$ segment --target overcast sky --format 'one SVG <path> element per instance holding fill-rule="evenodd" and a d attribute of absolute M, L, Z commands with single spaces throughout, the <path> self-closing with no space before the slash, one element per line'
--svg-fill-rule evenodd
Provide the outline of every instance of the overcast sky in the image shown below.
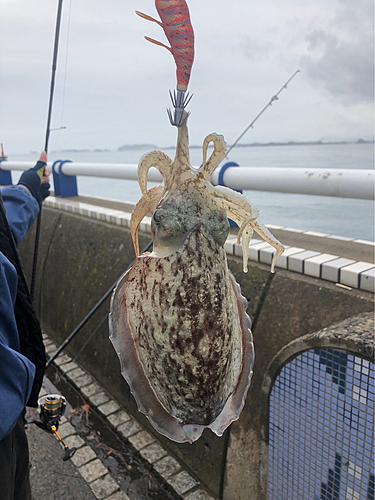
<path fill-rule="evenodd" d="M 196 41 L 196 52 L 189 89 L 194 95 L 188 109 L 192 112 L 189 120 L 191 144 L 201 144 L 205 136 L 214 131 L 224 135 L 228 143 L 232 143 L 296 69 L 302 70 L 241 143 L 296 140 L 371 139 L 373 135 L 373 77 L 374 73 L 373 30 L 374 17 L 372 0 L 196 0 L 188 0 Z M 52 124 L 52 128 L 68 127 L 60 132 L 52 132 L 49 149 L 102 148 L 116 149 L 123 144 L 148 143 L 166 146 L 175 144 L 176 129 L 170 126 L 165 109 L 170 106 L 168 90 L 176 88 L 175 63 L 169 52 L 144 40 L 144 35 L 166 42 L 162 28 L 135 16 L 135 9 L 157 17 L 154 0 L 64 0 Z M 7 153 L 26 153 L 43 149 L 49 95 L 57 0 L 0 0 L 0 142 L 4 143 Z"/>

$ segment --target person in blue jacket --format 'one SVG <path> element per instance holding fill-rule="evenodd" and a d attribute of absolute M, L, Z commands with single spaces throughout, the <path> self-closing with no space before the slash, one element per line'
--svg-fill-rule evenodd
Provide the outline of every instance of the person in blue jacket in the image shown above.
<path fill-rule="evenodd" d="M 40 326 L 28 295 L 28 289 L 19 255 L 16 247 L 27 233 L 38 214 L 42 200 L 49 195 L 49 179 L 50 171 L 45 169 L 48 156 L 43 152 L 35 167 L 23 173 L 17 186 L 3 188 L 0 193 L 0 500 L 31 500 L 29 476 L 29 463 L 28 446 L 24 426 L 24 415 L 26 405 L 36 406 L 36 401 L 44 371 L 45 355 L 42 343 Z"/>

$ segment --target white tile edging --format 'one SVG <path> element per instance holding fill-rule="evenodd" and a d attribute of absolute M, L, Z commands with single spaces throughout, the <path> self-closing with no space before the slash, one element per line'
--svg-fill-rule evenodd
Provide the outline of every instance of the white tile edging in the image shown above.
<path fill-rule="evenodd" d="M 288 247 L 276 264 L 276 267 L 330 281 L 367 291 L 373 292 L 374 280 L 371 273 L 375 268 L 374 264 L 356 261 L 339 262 L 340 257 L 325 260 L 327 254 L 318 252 L 313 253 L 307 249 L 292 247 Z M 93 218 L 121 226 L 130 227 L 130 220 L 131 214 L 122 211 L 62 198 L 58 198 L 51 196 L 43 202 L 49 207 L 78 214 L 86 217 Z M 250 247 L 249 261 L 270 264 L 275 249 L 263 241 L 255 240 Z M 358 239 L 358 240 L 316 232 L 271 225 L 266 225 L 271 229 L 281 229 L 323 238 L 328 236 L 330 238 L 375 246 L 374 242 Z M 227 254 L 242 257 L 242 249 L 236 242 L 236 236 L 229 235 L 224 247 Z M 151 217 L 145 217 L 140 225 L 140 230 L 151 234 Z M 306 252 L 300 260 L 298 253 Z M 328 268 L 324 270 L 324 266 L 331 264 Z M 328 271 L 330 266 L 333 271 Z M 336 263 L 341 265 L 335 267 Z"/>

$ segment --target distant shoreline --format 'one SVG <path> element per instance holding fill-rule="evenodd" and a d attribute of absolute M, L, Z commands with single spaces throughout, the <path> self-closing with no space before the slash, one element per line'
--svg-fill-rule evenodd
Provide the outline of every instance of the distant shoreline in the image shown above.
<path fill-rule="evenodd" d="M 357 145 L 366 144 L 374 144 L 375 140 L 369 141 L 361 139 L 355 141 L 330 141 L 326 142 L 320 141 L 298 141 L 278 142 L 258 143 L 254 143 L 242 144 L 240 143 L 236 144 L 236 147 L 255 147 L 292 146 L 300 146 L 323 145 L 321 146 L 330 145 L 338 145 L 359 144 Z M 200 148 L 203 146 L 195 146 L 193 145 L 189 148 Z M 166 149 L 175 149 L 174 145 L 173 147 L 163 148 Z M 228 149 L 232 146 L 227 144 Z"/>
<path fill-rule="evenodd" d="M 321 140 L 317 141 L 299 141 L 277 142 L 257 143 L 259 142 L 244 144 L 240 143 L 235 146 L 239 148 L 256 147 L 294 146 L 317 146 L 358 144 L 356 145 L 369 144 L 374 144 L 374 140 L 369 140 L 359 139 L 356 141 L 329 141 L 325 142 Z M 175 149 L 175 146 L 170 146 L 162 147 L 152 144 L 134 144 L 132 145 L 124 145 L 113 151 L 124 151 L 137 150 L 148 151 L 157 149 L 168 150 Z M 112 152 L 108 149 L 65 149 L 57 151 L 52 151 L 55 153 L 101 153 Z M 202 145 L 190 145 L 190 149 L 201 149 Z M 228 149 L 232 146 L 228 145 Z"/>

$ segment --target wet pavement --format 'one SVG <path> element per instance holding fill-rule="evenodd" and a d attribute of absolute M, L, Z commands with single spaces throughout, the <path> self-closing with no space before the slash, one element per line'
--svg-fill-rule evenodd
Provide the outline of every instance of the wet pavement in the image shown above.
<path fill-rule="evenodd" d="M 31 468 L 30 472 L 33 500 L 55 499 L 92 500 L 98 499 L 119 500 L 177 500 L 182 498 L 168 486 L 147 461 L 143 460 L 130 444 L 126 443 L 112 430 L 95 410 L 89 406 L 83 397 L 62 375 L 60 371 L 52 366 L 48 371 L 49 378 L 45 378 L 41 394 L 63 394 L 67 401 L 67 406 L 58 429 L 60 435 L 69 447 L 76 446 L 78 450 L 71 460 L 63 461 L 64 449 L 55 436 L 33 424 L 26 426 L 29 443 Z M 38 409 L 28 409 L 26 419 L 40 421 Z"/>
<path fill-rule="evenodd" d="M 28 425 L 27 433 L 29 445 L 31 466 L 30 473 L 33 500 L 63 500 L 67 499 L 72 500 L 96 500 L 96 497 L 87 483 L 83 478 L 76 467 L 71 460 L 63 461 L 64 450 L 58 441 L 55 436 L 39 428 L 35 425 Z M 32 419 L 39 420 L 38 414 L 36 409 L 29 409 L 27 415 L 28 420 Z"/>
<path fill-rule="evenodd" d="M 68 447 L 76 447 L 77 451 L 68 462 L 63 462 L 64 449 L 55 436 L 30 423 L 27 433 L 29 437 L 32 464 L 31 477 L 34 500 L 69 498 L 80 500 L 96 498 L 101 500 L 215 500 L 215 498 L 166 448 L 131 415 L 87 372 L 66 354 L 62 354 L 48 368 L 40 396 L 51 394 L 62 394 L 66 399 L 66 408 L 57 431 Z M 58 348 L 45 332 L 43 335 L 47 354 L 51 356 Z M 27 419 L 40 420 L 37 410 L 33 410 Z"/>

